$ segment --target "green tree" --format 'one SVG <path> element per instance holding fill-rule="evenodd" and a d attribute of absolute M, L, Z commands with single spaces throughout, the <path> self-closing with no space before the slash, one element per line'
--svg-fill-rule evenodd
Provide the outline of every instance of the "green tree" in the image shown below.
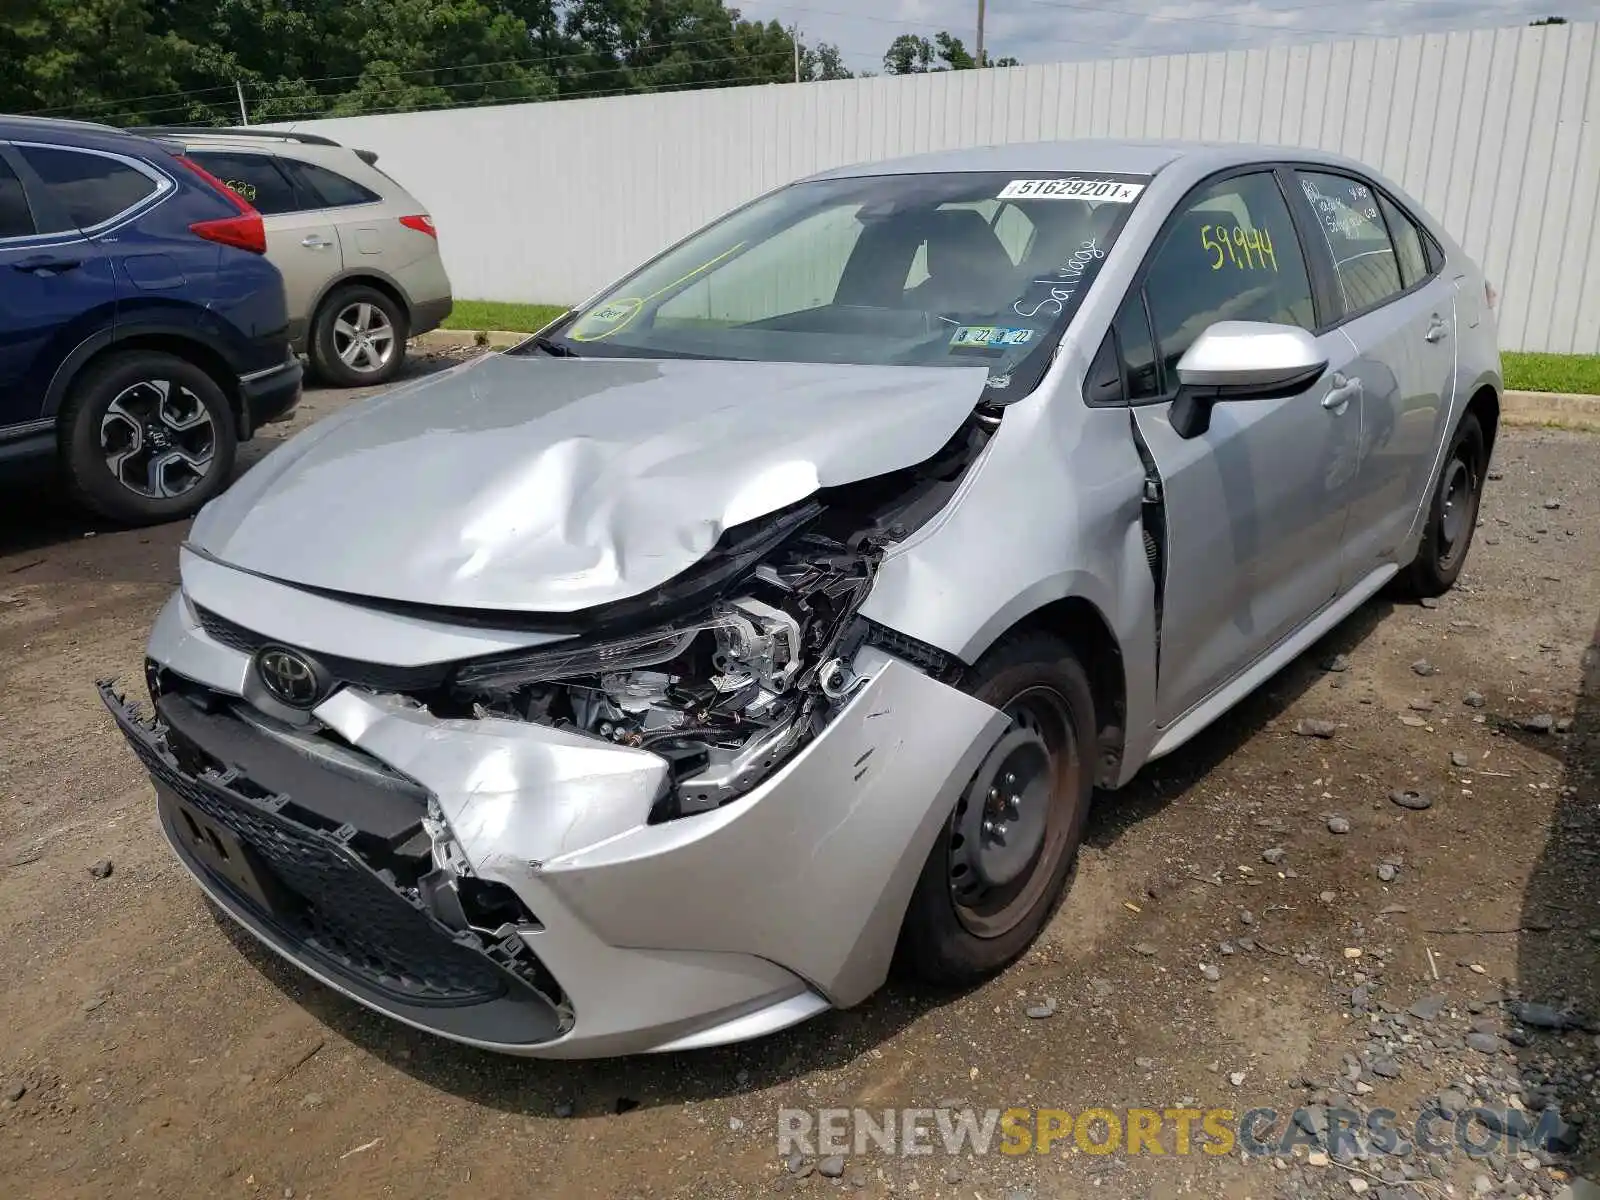
<path fill-rule="evenodd" d="M 836 45 L 801 46 L 779 22 L 749 21 L 722 0 L 0 0 L 0 109 L 95 118 L 123 124 L 236 124 L 242 88 L 252 121 L 791 80 L 800 79 L 849 78 Z"/>
<path fill-rule="evenodd" d="M 802 80 L 833 80 L 853 78 L 855 73 L 843 65 L 841 50 L 835 45 L 823 42 L 814 47 L 801 46 Z"/>
<path fill-rule="evenodd" d="M 902 75 L 927 72 L 940 69 L 934 65 L 934 48 L 929 39 L 909 34 L 901 34 L 892 41 L 883 58 L 883 63 L 886 73 L 894 75 Z"/>
<path fill-rule="evenodd" d="M 946 31 L 940 31 L 933 39 L 907 34 L 898 35 L 890 45 L 883 58 L 885 70 L 890 74 L 908 74 L 972 69 L 980 67 L 1021 65 L 1015 57 L 1006 57 L 994 61 L 985 51 L 982 64 L 966 48 L 962 40 Z"/>
<path fill-rule="evenodd" d="M 152 10 L 149 0 L 24 0 L 0 22 L 0 111 L 44 111 L 110 122 L 126 122 L 140 117 L 151 96 L 174 93 L 181 86 L 174 70 L 182 48 L 164 37 L 152 36 Z"/>

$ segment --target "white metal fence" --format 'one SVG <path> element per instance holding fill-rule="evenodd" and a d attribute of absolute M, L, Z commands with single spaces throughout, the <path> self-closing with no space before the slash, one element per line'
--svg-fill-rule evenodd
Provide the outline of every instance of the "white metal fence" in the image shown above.
<path fill-rule="evenodd" d="M 1596 24 L 1588 23 L 1369 39 L 1213 53 L 790 85 L 699 91 L 305 122 L 297 125 L 379 153 L 381 164 L 427 205 L 439 226 L 443 253 L 457 297 L 556 302 L 577 301 L 706 221 L 765 190 L 827 167 L 933 149 L 1084 136 L 1234 140 L 1320 147 L 1353 155 L 1394 178 L 1442 221 L 1486 269 L 1500 291 L 1504 348 L 1600 353 L 1600 256 L 1596 229 L 1600 150 L 1596 140 Z"/>

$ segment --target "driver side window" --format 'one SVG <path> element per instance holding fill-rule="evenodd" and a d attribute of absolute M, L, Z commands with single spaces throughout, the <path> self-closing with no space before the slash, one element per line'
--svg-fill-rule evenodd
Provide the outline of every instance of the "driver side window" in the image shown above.
<path fill-rule="evenodd" d="M 1171 395 L 1177 388 L 1177 363 L 1201 332 L 1216 322 L 1230 320 L 1266 321 L 1314 329 L 1315 319 L 1310 280 L 1286 202 L 1273 173 L 1266 171 L 1227 178 L 1195 192 L 1174 217 L 1149 268 L 1144 284 L 1164 394 Z"/>

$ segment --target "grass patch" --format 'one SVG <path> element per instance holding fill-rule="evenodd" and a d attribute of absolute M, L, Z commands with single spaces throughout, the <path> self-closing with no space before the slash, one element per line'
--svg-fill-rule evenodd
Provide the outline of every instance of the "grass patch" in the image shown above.
<path fill-rule="evenodd" d="M 1512 390 L 1600 395 L 1600 355 L 1574 355 L 1509 351 L 1501 353 L 1506 388 Z"/>
<path fill-rule="evenodd" d="M 443 328 L 464 331 L 505 331 L 533 333 L 566 311 L 565 306 L 537 304 L 455 299 L 451 314 L 443 323 Z"/>

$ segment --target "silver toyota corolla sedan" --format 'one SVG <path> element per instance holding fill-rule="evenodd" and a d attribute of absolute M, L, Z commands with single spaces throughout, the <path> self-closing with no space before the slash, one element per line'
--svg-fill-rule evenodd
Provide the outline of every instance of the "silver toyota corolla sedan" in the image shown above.
<path fill-rule="evenodd" d="M 1464 565 L 1497 425 L 1501 386 L 1491 289 L 1453 240 L 1394 185 L 1356 162 L 1307 150 L 1073 141 L 954 152 L 832 171 L 767 194 L 685 240 L 520 346 L 354 405 L 298 435 L 202 511 L 181 554 L 182 587 L 160 614 L 148 648 L 149 719 L 108 683 L 101 694 L 153 779 L 170 844 L 210 897 L 267 945 L 331 987 L 413 1026 L 497 1051 L 561 1058 L 681 1049 L 751 1038 L 871 996 L 897 957 L 924 980 L 967 981 L 1000 969 L 1030 945 L 1066 890 L 1093 788 L 1115 789 L 1207 726 L 1388 582 L 1425 597 L 1449 589 Z"/>

